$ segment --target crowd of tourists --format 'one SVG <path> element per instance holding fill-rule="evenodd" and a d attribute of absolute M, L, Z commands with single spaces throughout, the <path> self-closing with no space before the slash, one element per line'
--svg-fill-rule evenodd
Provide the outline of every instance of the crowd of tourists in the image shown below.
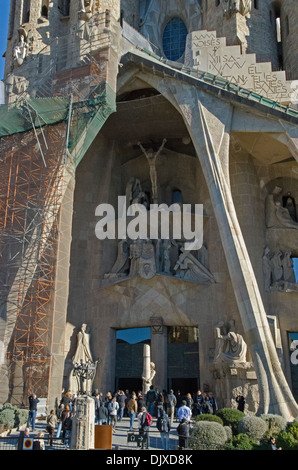
<path fill-rule="evenodd" d="M 104 394 L 96 390 L 93 394 L 95 405 L 94 423 L 98 425 L 112 425 L 114 433 L 117 424 L 125 417 L 129 418 L 129 432 L 133 432 L 135 421 L 140 436 L 147 436 L 154 417 L 156 419 L 156 426 L 160 434 L 163 450 L 169 450 L 169 434 L 175 423 L 179 441 L 179 449 L 186 448 L 191 426 L 191 419 L 200 414 L 212 414 L 217 412 L 217 403 L 212 393 L 202 393 L 199 389 L 195 394 L 188 393 L 184 395 L 177 391 L 158 391 L 152 386 L 144 396 L 141 391 L 136 392 L 127 390 L 119 390 L 113 393 L 109 392 Z M 54 437 L 62 439 L 66 446 L 69 445 L 75 401 L 77 396 L 63 390 L 60 398 L 56 404 L 56 408 L 51 410 L 47 418 L 47 425 L 46 430 L 51 445 Z M 38 399 L 33 393 L 29 398 L 29 414 L 27 428 L 31 425 L 34 431 Z"/>

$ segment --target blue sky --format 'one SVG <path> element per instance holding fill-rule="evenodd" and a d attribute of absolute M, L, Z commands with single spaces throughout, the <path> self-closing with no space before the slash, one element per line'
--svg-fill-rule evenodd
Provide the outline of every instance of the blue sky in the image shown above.
<path fill-rule="evenodd" d="M 10 0 L 0 0 L 0 77 L 1 81 L 3 79 L 4 71 L 5 60 L 2 56 L 6 50 L 7 43 L 8 21 L 9 18 Z"/>

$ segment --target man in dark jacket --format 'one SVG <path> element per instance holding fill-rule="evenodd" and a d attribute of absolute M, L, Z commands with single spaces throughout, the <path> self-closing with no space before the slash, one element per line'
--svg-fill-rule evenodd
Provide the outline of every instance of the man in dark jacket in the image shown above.
<path fill-rule="evenodd" d="M 180 449 L 178 450 L 182 450 L 188 447 L 188 439 L 190 435 L 190 425 L 186 418 L 183 418 L 181 423 L 178 425 L 177 430 L 179 442 L 178 448 Z"/>
<path fill-rule="evenodd" d="M 156 394 L 152 385 L 146 395 L 146 404 L 148 411 L 149 412 L 152 417 L 153 415 L 154 410 L 154 406 L 156 399 Z"/>
<path fill-rule="evenodd" d="M 29 402 L 29 412 L 27 424 L 28 429 L 30 427 L 30 423 L 32 423 L 32 431 L 35 431 L 35 425 L 37 410 L 37 404 L 39 403 L 39 399 L 37 398 L 36 394 L 32 393 L 28 398 Z"/>

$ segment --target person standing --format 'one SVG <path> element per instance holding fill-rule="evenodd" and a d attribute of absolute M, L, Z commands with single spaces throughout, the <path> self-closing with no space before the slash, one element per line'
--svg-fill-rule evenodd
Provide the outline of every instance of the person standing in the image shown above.
<path fill-rule="evenodd" d="M 195 416 L 196 416 L 203 413 L 203 408 L 202 410 L 203 404 L 203 396 L 201 392 L 201 390 L 198 390 L 194 400 L 194 412 Z"/>
<path fill-rule="evenodd" d="M 99 416 L 98 418 L 99 409 L 101 404 L 100 400 L 100 396 L 97 392 L 94 398 L 95 410 L 95 424 L 98 424 Z"/>
<path fill-rule="evenodd" d="M 53 438 L 57 421 L 57 417 L 54 410 L 51 410 L 50 415 L 48 415 L 47 420 L 47 431 L 49 435 L 49 441 L 51 447 L 53 443 Z"/>
<path fill-rule="evenodd" d="M 182 450 L 188 447 L 188 440 L 190 433 L 190 425 L 186 418 L 183 418 L 181 422 L 179 424 L 177 428 L 178 438 L 179 442 L 178 446 L 179 450 Z"/>
<path fill-rule="evenodd" d="M 133 429 L 133 426 L 134 420 L 136 416 L 137 412 L 137 405 L 136 396 L 134 392 L 133 392 L 130 400 L 129 400 L 127 404 L 127 408 L 130 419 L 130 431 L 134 430 Z"/>
<path fill-rule="evenodd" d="M 57 427 L 56 438 L 60 438 L 60 436 L 62 428 L 62 413 L 64 409 L 64 404 L 61 403 L 56 413 L 58 426 Z"/>
<path fill-rule="evenodd" d="M 35 431 L 35 424 L 37 412 L 37 404 L 39 403 L 39 399 L 37 398 L 36 394 L 32 393 L 28 398 L 29 402 L 29 414 L 27 424 L 28 429 L 30 426 L 30 422 L 32 425 L 32 431 Z"/>
<path fill-rule="evenodd" d="M 154 412 L 154 407 L 157 396 L 153 386 L 150 386 L 150 388 L 146 395 L 146 404 L 148 411 L 149 412 L 152 417 Z"/>
<path fill-rule="evenodd" d="M 119 403 L 118 416 L 118 421 L 122 421 L 124 414 L 125 405 L 126 399 L 127 398 L 123 390 L 120 390 L 118 395 L 117 396 L 117 402 Z"/>
<path fill-rule="evenodd" d="M 186 422 L 190 422 L 192 416 L 192 412 L 190 408 L 186 405 L 186 401 L 184 400 L 182 401 L 182 405 L 178 410 L 178 416 L 180 424 L 185 418 L 188 421 Z"/>
<path fill-rule="evenodd" d="M 117 422 L 117 418 L 119 406 L 119 404 L 117 401 L 115 396 L 114 396 L 108 406 L 109 415 L 110 419 L 109 422 L 113 427 L 113 431 L 114 433 L 115 429 Z"/>
<path fill-rule="evenodd" d="M 156 423 L 157 429 L 159 430 L 162 444 L 162 449 L 165 450 L 169 450 L 169 434 L 171 426 L 171 423 L 169 418 L 164 410 L 162 409 Z"/>
<path fill-rule="evenodd" d="M 171 424 L 173 424 L 174 419 L 175 409 L 177 402 L 176 395 L 175 397 L 174 392 L 171 388 L 170 392 L 167 397 L 167 411 L 171 421 Z"/>
<path fill-rule="evenodd" d="M 145 406 L 143 406 L 140 413 L 138 415 L 138 421 L 139 437 L 139 441 L 138 446 L 142 447 L 143 449 L 146 444 L 146 448 L 148 449 L 149 443 L 149 428 L 152 422 L 152 417 L 148 411 L 147 413 L 147 410 Z"/>
<path fill-rule="evenodd" d="M 108 418 L 108 410 L 105 406 L 104 402 L 101 402 L 100 407 L 98 413 L 98 424 L 100 425 L 107 424 Z"/>
<path fill-rule="evenodd" d="M 211 405 L 212 409 L 212 414 L 216 414 L 217 410 L 218 412 L 218 407 L 217 402 L 212 392 L 209 392 L 209 401 Z"/>

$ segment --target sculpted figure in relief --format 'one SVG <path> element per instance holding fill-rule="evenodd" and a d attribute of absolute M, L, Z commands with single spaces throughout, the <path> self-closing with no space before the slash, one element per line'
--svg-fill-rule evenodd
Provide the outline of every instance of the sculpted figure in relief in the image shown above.
<path fill-rule="evenodd" d="M 79 12 L 88 13 L 92 13 L 92 11 L 94 0 L 80 0 L 80 8 Z"/>
<path fill-rule="evenodd" d="M 150 177 L 152 185 L 152 197 L 153 203 L 158 203 L 157 188 L 157 182 L 156 161 L 157 157 L 158 157 L 167 141 L 168 140 L 164 139 L 163 140 L 162 144 L 157 152 L 155 152 L 152 148 L 146 151 L 140 142 L 137 143 L 145 155 L 147 159 L 149 165 Z"/>
<path fill-rule="evenodd" d="M 280 202 L 275 200 L 276 196 L 280 195 L 282 188 L 276 186 L 271 194 L 268 195 L 266 199 L 266 224 L 267 228 L 287 228 L 294 229 L 298 230 L 298 223 L 293 220 L 287 208 L 282 206 Z"/>
<path fill-rule="evenodd" d="M 15 47 L 13 53 L 15 59 L 18 65 L 22 65 L 23 62 L 27 55 L 28 45 L 25 36 L 22 34 L 20 34 L 19 37 L 19 41 L 17 45 Z"/>

